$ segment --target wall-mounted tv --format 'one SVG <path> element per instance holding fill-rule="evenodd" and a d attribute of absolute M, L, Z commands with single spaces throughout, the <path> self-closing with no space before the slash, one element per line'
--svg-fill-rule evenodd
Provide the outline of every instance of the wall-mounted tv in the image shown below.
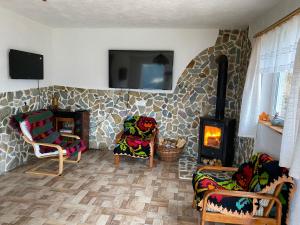
<path fill-rule="evenodd" d="M 14 79 L 31 79 L 40 80 L 44 78 L 44 76 L 43 55 L 27 52 L 11 49 L 10 48 L 9 55 L 9 73 L 11 78 Z"/>
<path fill-rule="evenodd" d="M 109 50 L 109 87 L 112 88 L 144 89 L 149 89 L 172 90 L 173 65 L 174 51 L 150 51 L 128 50 Z"/>

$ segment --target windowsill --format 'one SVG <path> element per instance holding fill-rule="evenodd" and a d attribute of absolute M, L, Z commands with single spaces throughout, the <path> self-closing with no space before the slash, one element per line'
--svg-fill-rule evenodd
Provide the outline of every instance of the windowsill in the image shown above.
<path fill-rule="evenodd" d="M 283 132 L 283 127 L 277 126 L 273 126 L 270 121 L 265 121 L 259 120 L 259 123 L 265 126 L 266 126 L 280 134 L 284 133 Z"/>

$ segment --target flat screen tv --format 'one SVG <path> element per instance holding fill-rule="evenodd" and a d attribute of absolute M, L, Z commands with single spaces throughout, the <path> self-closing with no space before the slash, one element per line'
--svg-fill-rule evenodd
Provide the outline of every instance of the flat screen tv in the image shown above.
<path fill-rule="evenodd" d="M 149 51 L 127 50 L 109 50 L 109 87 L 112 88 L 140 89 L 149 89 L 172 90 L 173 63 L 174 51 Z"/>
<path fill-rule="evenodd" d="M 9 73 L 11 78 L 14 79 L 32 79 L 39 80 L 43 79 L 44 75 L 43 56 L 43 55 L 32 53 L 17 50 L 11 49 L 10 48 L 9 55 Z"/>

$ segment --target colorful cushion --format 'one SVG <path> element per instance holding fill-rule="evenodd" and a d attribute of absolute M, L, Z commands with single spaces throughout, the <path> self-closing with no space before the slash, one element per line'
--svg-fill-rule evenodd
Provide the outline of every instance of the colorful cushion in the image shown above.
<path fill-rule="evenodd" d="M 143 139 L 139 136 L 127 135 L 123 135 L 119 141 L 118 141 L 117 145 L 114 150 L 114 154 L 119 155 L 127 155 L 132 157 L 141 158 L 148 158 L 150 155 L 150 139 Z"/>
<path fill-rule="evenodd" d="M 262 154 L 255 154 L 250 158 L 249 162 L 247 162 L 241 165 L 236 173 L 233 174 L 232 179 L 236 181 L 245 191 L 254 191 L 252 185 L 253 187 L 253 179 L 256 179 L 255 175 L 259 172 L 261 167 L 265 164 L 273 161 L 272 157 L 266 154 L 260 153 Z"/>
<path fill-rule="evenodd" d="M 139 136 L 143 138 L 147 138 L 152 135 L 153 130 L 155 129 L 157 124 L 154 118 L 142 116 L 130 116 L 126 118 L 124 122 L 124 135 L 126 135 Z"/>
<path fill-rule="evenodd" d="M 248 164 L 249 163 L 245 163 L 241 165 L 236 173 L 233 174 L 232 179 L 236 181 L 239 186 L 243 188 L 243 190 L 249 190 L 249 186 L 254 175 L 254 170 L 253 166 Z"/>

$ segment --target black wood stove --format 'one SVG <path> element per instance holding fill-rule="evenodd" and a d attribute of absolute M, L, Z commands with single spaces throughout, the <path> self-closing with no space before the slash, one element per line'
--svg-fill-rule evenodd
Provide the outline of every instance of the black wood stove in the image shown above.
<path fill-rule="evenodd" d="M 225 55 L 222 55 L 217 58 L 216 62 L 218 63 L 218 78 L 217 91 L 216 110 L 215 117 L 200 117 L 199 139 L 198 164 L 202 163 L 203 159 L 211 160 L 215 159 L 217 160 L 221 160 L 223 166 L 231 166 L 234 158 L 234 144 L 235 130 L 236 120 L 234 119 L 224 118 L 225 110 L 226 91 L 227 85 L 227 80 L 228 60 Z"/>

